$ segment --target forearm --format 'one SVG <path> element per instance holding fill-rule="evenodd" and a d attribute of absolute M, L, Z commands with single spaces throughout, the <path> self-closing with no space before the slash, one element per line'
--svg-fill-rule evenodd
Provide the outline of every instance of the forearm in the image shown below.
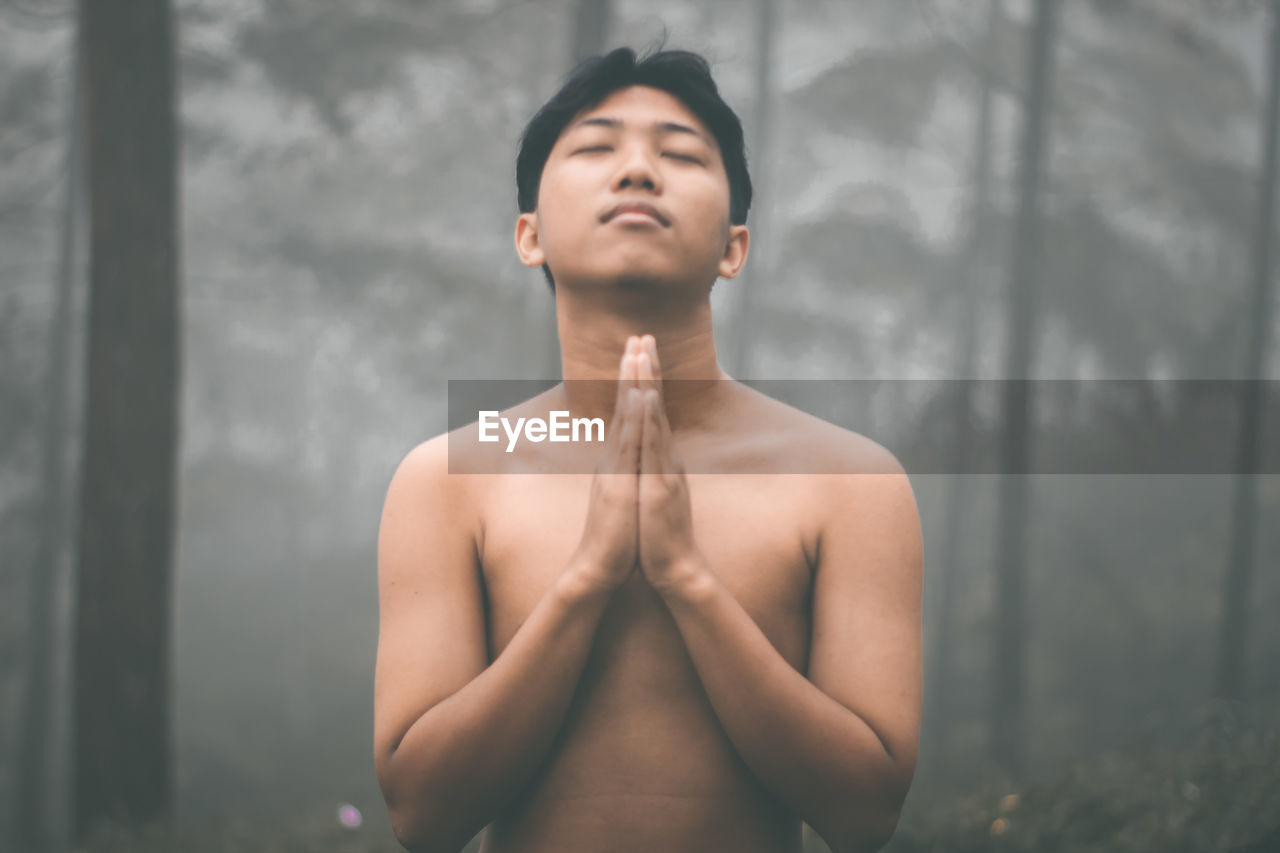
<path fill-rule="evenodd" d="M 748 766 L 769 789 L 818 832 L 835 851 L 877 849 L 892 832 L 911 772 L 899 766 L 874 730 L 853 711 L 828 696 L 793 667 L 780 654 L 729 591 L 704 567 L 685 582 L 661 591 L 721 724 Z"/>
<path fill-rule="evenodd" d="M 391 810 L 398 819 L 397 835 L 420 840 L 423 849 L 450 849 L 455 840 L 457 848 L 495 817 L 499 809 L 527 783 L 554 740 L 577 684 L 609 593 L 579 581 L 573 565 L 546 592 L 495 661 L 462 688 L 427 711 L 411 726 L 389 760 Z"/>

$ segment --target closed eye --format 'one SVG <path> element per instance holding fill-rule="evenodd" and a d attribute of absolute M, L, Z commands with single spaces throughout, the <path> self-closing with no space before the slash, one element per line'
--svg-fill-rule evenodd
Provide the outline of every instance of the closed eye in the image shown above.
<path fill-rule="evenodd" d="M 683 161 L 700 165 L 702 164 L 702 160 L 696 156 L 674 152 L 663 152 L 663 156 Z M 613 150 L 613 146 L 603 145 L 598 145 L 581 148 L 573 153 L 606 153 Z"/>

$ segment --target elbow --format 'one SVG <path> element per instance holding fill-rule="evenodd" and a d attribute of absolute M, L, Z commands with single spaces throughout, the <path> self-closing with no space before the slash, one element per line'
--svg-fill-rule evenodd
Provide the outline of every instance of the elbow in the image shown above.
<path fill-rule="evenodd" d="M 409 815 L 400 810 L 391 810 L 389 814 L 393 834 L 402 847 L 409 853 L 459 853 L 473 837 L 475 833 L 460 827 L 456 822 L 433 821 L 424 819 L 419 815 Z"/>
<path fill-rule="evenodd" d="M 401 846 L 410 853 L 427 853 L 431 848 L 427 842 L 422 831 L 409 817 L 394 811 L 389 811 L 390 822 L 394 837 Z"/>
<path fill-rule="evenodd" d="M 430 808 L 425 806 L 424 800 L 429 803 L 431 798 L 420 796 L 406 796 L 404 791 L 397 791 L 394 786 L 387 784 L 385 777 L 380 777 L 384 799 L 392 831 L 399 844 L 410 853 L 458 853 L 482 827 L 473 827 L 462 814 L 444 807 Z"/>
<path fill-rule="evenodd" d="M 873 819 L 864 817 L 855 824 L 842 826 L 828 834 L 820 833 L 833 853 L 875 853 L 887 845 L 897 829 L 899 813 L 895 811 L 883 813 Z"/>
<path fill-rule="evenodd" d="M 396 839 L 404 849 L 410 853 L 426 853 L 440 849 L 431 840 L 430 827 L 404 807 L 394 807 L 389 803 L 388 814 L 392 830 Z"/>
<path fill-rule="evenodd" d="M 402 847 L 410 853 L 459 853 L 489 822 L 487 814 L 448 790 L 421 778 L 411 780 L 399 775 L 404 767 L 396 768 L 389 755 L 379 766 L 377 774 L 393 835 Z"/>
<path fill-rule="evenodd" d="M 424 802 L 429 802 L 429 798 L 413 792 L 407 786 L 407 780 L 400 777 L 395 747 L 375 755 L 376 776 L 382 793 L 393 835 L 401 846 L 410 853 L 434 853 L 446 851 L 454 853 L 465 845 L 465 841 L 450 848 L 443 837 L 445 828 L 431 810 L 423 807 Z"/>
<path fill-rule="evenodd" d="M 833 853 L 874 853 L 887 845 L 897 830 L 909 785 L 908 779 L 905 783 L 886 785 L 876 796 L 867 796 L 865 791 L 859 796 L 844 798 L 843 809 L 837 806 L 831 809 L 827 816 L 827 823 L 830 828 L 830 836 L 823 835 Z M 849 807 L 851 801 L 857 805 Z"/>
<path fill-rule="evenodd" d="M 376 759 L 376 774 L 386 807 L 389 821 L 392 832 L 398 843 L 409 853 L 420 853 L 429 849 L 425 839 L 426 834 L 416 813 L 397 790 L 392 778 L 391 765 L 395 750 Z"/>
<path fill-rule="evenodd" d="M 874 853 L 887 845 L 896 831 L 900 816 L 900 811 L 895 809 L 880 813 L 876 818 L 863 827 L 860 835 L 854 839 L 853 843 L 848 849 L 854 853 Z"/>

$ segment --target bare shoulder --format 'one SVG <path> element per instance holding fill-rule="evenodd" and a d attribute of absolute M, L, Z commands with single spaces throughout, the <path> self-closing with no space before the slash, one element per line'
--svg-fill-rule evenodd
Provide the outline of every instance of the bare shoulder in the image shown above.
<path fill-rule="evenodd" d="M 474 487 L 475 478 L 460 472 L 465 470 L 464 460 L 469 448 L 463 430 L 459 429 L 424 440 L 408 451 L 399 464 L 391 481 L 388 497 L 409 497 L 409 493 L 424 497 L 428 494 L 447 494 L 455 499 L 466 497 Z"/>
<path fill-rule="evenodd" d="M 420 484 L 443 477 L 448 471 L 448 433 L 435 436 L 421 442 L 408 451 L 397 468 L 395 478 L 412 480 Z"/>
<path fill-rule="evenodd" d="M 921 534 L 918 510 L 910 478 L 894 453 L 877 441 L 861 433 L 840 427 L 778 400 L 753 392 L 757 398 L 749 404 L 754 412 L 758 438 L 748 442 L 757 447 L 756 455 L 767 456 L 776 472 L 802 475 L 805 499 L 815 534 L 824 539 L 835 527 L 844 530 L 855 523 L 882 539 L 886 537 L 899 541 L 907 550 L 918 549 Z"/>
<path fill-rule="evenodd" d="M 833 424 L 788 404 L 750 389 L 749 420 L 762 448 L 781 465 L 788 466 L 785 473 L 825 475 L 834 480 L 844 476 L 881 474 L 905 478 L 905 471 L 894 454 L 878 442 L 860 433 Z"/>
<path fill-rule="evenodd" d="M 406 453 L 391 479 L 386 494 L 379 528 L 378 561 L 384 595 L 404 587 L 409 577 L 416 583 L 435 574 L 427 569 L 436 561 L 428 560 L 423 552 L 445 540 L 458 548 L 458 558 L 479 548 L 483 539 L 483 525 L 480 510 L 485 477 L 458 471 L 465 469 L 457 457 L 466 452 L 465 443 L 452 441 L 453 433 L 444 433 L 419 443 Z"/>

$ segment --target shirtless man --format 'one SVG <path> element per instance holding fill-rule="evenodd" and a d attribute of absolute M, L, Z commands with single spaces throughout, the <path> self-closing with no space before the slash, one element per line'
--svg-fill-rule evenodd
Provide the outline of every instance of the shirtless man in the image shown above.
<path fill-rule="evenodd" d="M 921 532 L 908 476 L 884 447 L 772 400 L 730 379 L 717 364 L 708 296 L 716 277 L 734 278 L 747 258 L 749 192 L 740 127 L 697 56 L 669 50 L 641 60 L 622 49 L 583 65 L 529 126 L 549 137 L 543 153 L 528 130 L 521 157 L 537 196 L 523 195 L 515 242 L 523 263 L 546 270 L 555 292 L 565 382 L 512 410 L 513 415 L 560 409 L 609 421 L 605 443 L 554 448 L 560 466 L 590 453 L 595 473 L 547 473 L 551 444 L 524 442 L 489 473 L 459 473 L 463 429 L 428 441 L 408 453 L 389 486 L 379 538 L 380 629 L 375 686 L 375 763 L 396 837 L 411 851 L 457 851 L 484 827 L 482 853 L 604 851 L 799 852 L 804 821 L 837 853 L 878 850 L 893 833 L 916 763 L 921 697 Z"/>

